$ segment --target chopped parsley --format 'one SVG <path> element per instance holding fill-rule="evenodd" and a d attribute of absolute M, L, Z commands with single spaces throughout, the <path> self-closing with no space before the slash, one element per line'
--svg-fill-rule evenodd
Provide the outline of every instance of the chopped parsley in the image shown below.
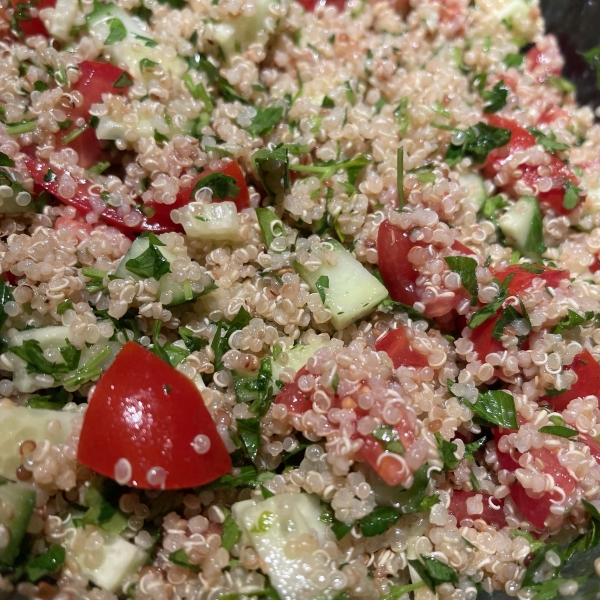
<path fill-rule="evenodd" d="M 465 157 L 469 157 L 476 163 L 481 164 L 486 160 L 490 152 L 509 143 L 511 138 L 511 131 L 480 122 L 476 125 L 464 130 L 464 142 L 458 145 L 451 142 L 446 154 L 446 161 L 449 166 L 453 166 L 462 161 Z"/>

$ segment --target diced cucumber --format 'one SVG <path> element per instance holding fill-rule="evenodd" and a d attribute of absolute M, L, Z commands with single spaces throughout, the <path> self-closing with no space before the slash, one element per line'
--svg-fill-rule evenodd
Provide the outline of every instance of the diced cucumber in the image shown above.
<path fill-rule="evenodd" d="M 5 481 L 0 481 L 0 527 L 8 529 L 10 536 L 8 545 L 0 549 L 0 566 L 11 566 L 19 553 L 20 546 L 31 518 L 36 501 L 36 493 L 33 488 L 22 484 Z"/>
<path fill-rule="evenodd" d="M 163 302 L 165 306 L 175 306 L 191 300 L 198 296 L 201 292 L 195 290 L 192 283 L 188 280 L 182 283 L 175 282 L 171 273 L 166 273 L 159 281 L 159 286 L 157 294 L 157 299 Z M 149 238 L 145 237 L 138 237 L 134 242 L 120 262 L 114 275 L 123 278 L 131 278 L 137 281 L 141 280 L 141 277 L 129 271 L 126 267 L 127 261 L 137 258 L 147 250 L 150 244 Z M 170 263 L 176 259 L 175 255 L 163 246 L 155 246 L 164 257 Z M 160 300 L 166 292 L 170 297 L 170 301 L 166 301 Z"/>
<path fill-rule="evenodd" d="M 0 213 L 4 214 L 7 213 L 18 213 L 34 211 L 33 199 L 30 196 L 30 201 L 26 205 L 22 205 L 17 203 L 15 196 L 13 192 L 13 196 L 9 197 L 0 197 Z"/>
<path fill-rule="evenodd" d="M 68 42 L 71 38 L 70 32 L 76 21 L 79 9 L 79 5 L 78 0 L 57 0 L 53 15 L 50 23 L 50 27 L 49 31 L 50 35 L 62 42 Z"/>
<path fill-rule="evenodd" d="M 335 595 L 331 589 L 318 590 L 302 568 L 305 562 L 302 555 L 290 558 L 287 549 L 297 538 L 310 536 L 321 548 L 326 541 L 328 528 L 327 524 L 319 520 L 322 510 L 319 499 L 316 495 L 285 493 L 262 500 L 247 500 L 235 503 L 232 507 L 232 516 L 242 531 L 244 538 L 250 542 L 257 552 L 271 583 L 278 593 L 281 600 L 296 600 L 300 598 L 316 598 L 327 599 Z"/>
<path fill-rule="evenodd" d="M 56 350 L 66 346 L 66 341 L 69 337 L 69 329 L 65 326 L 49 326 L 40 328 L 18 332 L 9 340 L 9 350 L 6 354 L 7 360 L 11 363 L 13 370 L 13 383 L 19 392 L 31 393 L 45 387 L 56 387 L 64 380 L 69 379 L 69 374 L 57 376 L 53 384 L 49 385 L 39 382 L 35 373 L 30 373 L 27 368 L 27 362 L 10 352 L 10 347 L 21 346 L 25 340 L 34 340 L 38 341 L 42 350 L 46 351 L 51 349 Z M 121 347 L 120 342 L 100 342 L 90 347 L 86 347 L 82 350 L 78 368 L 82 367 L 108 347 L 109 351 L 98 366 L 103 370 L 111 363 Z M 64 364 L 64 360 L 60 356 L 56 364 Z"/>
<path fill-rule="evenodd" d="M 207 204 L 192 202 L 186 205 L 179 210 L 181 224 L 184 228 L 186 234 L 191 238 L 218 241 L 239 241 L 239 235 L 240 223 L 236 206 L 232 201 Z"/>
<path fill-rule="evenodd" d="M 96 128 L 96 135 L 99 140 L 127 140 L 127 132 L 129 128 L 124 123 L 114 120 L 112 116 L 104 116 L 99 118 L 98 124 Z M 135 132 L 138 139 L 145 138 L 150 138 L 154 136 L 154 128 L 151 122 L 147 119 L 139 119 L 135 126 Z"/>
<path fill-rule="evenodd" d="M 17 332 L 9 341 L 9 347 L 22 345 L 25 340 L 35 340 L 39 342 L 40 346 L 44 351 L 52 349 L 56 350 L 67 345 L 65 340 L 69 338 L 69 329 L 65 326 L 51 326 Z M 6 356 L 13 368 L 13 383 L 17 390 L 21 392 L 31 393 L 44 387 L 37 382 L 36 374 L 28 372 L 26 362 L 9 351 Z M 59 381 L 55 381 L 53 386 L 59 385 Z M 64 363 L 62 356 L 58 362 Z"/>
<path fill-rule="evenodd" d="M 91 526 L 87 526 L 82 530 L 78 530 L 74 540 L 78 541 L 78 547 L 82 547 L 80 536 L 87 537 L 96 531 L 102 535 L 104 542 L 102 549 L 102 560 L 98 566 L 89 566 L 85 553 L 76 554 L 76 559 L 83 574 L 95 584 L 111 592 L 116 593 L 120 592 L 123 585 L 129 578 L 134 576 L 144 564 L 148 558 L 147 554 L 134 544 L 128 542 L 119 535 Z"/>
<path fill-rule="evenodd" d="M 285 365 L 279 358 L 272 361 L 272 369 L 273 381 L 277 381 L 283 369 L 288 367 L 292 368 L 296 371 L 298 371 L 307 364 L 308 360 L 320 349 L 324 347 L 328 347 L 333 348 L 338 347 L 339 340 L 331 340 L 326 342 L 318 341 L 307 345 L 297 344 L 286 352 L 288 359 Z"/>
<path fill-rule="evenodd" d="M 478 173 L 471 172 L 459 175 L 459 182 L 461 186 L 467 190 L 467 200 L 472 207 L 474 212 L 478 212 L 483 206 L 486 200 L 487 196 L 485 189 L 483 178 Z"/>
<path fill-rule="evenodd" d="M 270 5 L 279 2 L 272 0 L 258 0 L 256 4 L 256 10 L 254 14 L 250 16 L 246 16 L 242 14 L 236 16 L 232 16 L 214 25 L 215 33 L 215 39 L 221 48 L 227 60 L 229 60 L 235 55 L 244 53 L 251 45 L 256 42 L 261 34 L 266 34 L 267 30 L 265 26 L 265 22 L 270 13 L 269 9 Z"/>
<path fill-rule="evenodd" d="M 129 271 L 126 267 L 127 261 L 137 258 L 145 252 L 150 247 L 150 239 L 147 237 L 137 237 L 121 260 L 115 272 L 115 276 L 121 278 L 131 278 L 138 282 L 143 278 Z M 164 246 L 155 245 L 155 247 L 164 257 L 170 264 L 173 260 L 177 257 Z"/>
<path fill-rule="evenodd" d="M 321 282 L 327 281 L 328 288 L 321 283 L 321 290 L 325 296 L 325 306 L 332 312 L 331 322 L 337 330 L 343 329 L 348 325 L 372 312 L 388 295 L 387 289 L 359 262 L 338 242 L 334 240 L 328 240 L 323 244 L 327 244 L 337 254 L 337 264 L 333 265 L 326 262 L 324 254 L 318 253 L 322 261 L 322 265 L 317 269 L 311 272 L 296 262 L 295 267 L 300 276 L 309 286 L 313 292 L 319 291 L 317 284 L 322 277 Z"/>
<path fill-rule="evenodd" d="M 543 230 L 542 215 L 538 201 L 534 196 L 525 196 L 520 199 L 505 212 L 498 220 L 498 225 L 503 233 L 506 237 L 508 243 L 525 255 L 540 254 L 546 250 L 543 240 Z"/>
<path fill-rule="evenodd" d="M 174 77 L 181 77 L 187 70 L 187 65 L 182 59 L 178 57 L 174 49 L 163 45 L 158 45 L 152 38 L 150 30 L 143 21 L 125 12 L 113 3 L 97 5 L 95 10 L 86 17 L 88 30 L 103 41 L 107 40 L 111 34 L 111 28 L 124 26 L 125 36 L 105 46 L 104 50 L 112 62 L 126 69 L 133 78 L 142 80 L 152 78 L 152 71 L 142 71 L 139 64 L 144 58 L 159 64 Z"/>
<path fill-rule="evenodd" d="M 72 412 L 28 408 L 21 406 L 1 406 L 0 411 L 0 430 L 2 434 L 0 438 L 0 476 L 13 480 L 16 480 L 16 470 L 23 460 L 19 450 L 22 441 L 31 440 L 37 444 L 41 444 L 45 439 L 54 444 L 62 444 L 66 442 L 72 430 L 73 421 L 78 415 Z M 53 426 L 48 427 L 51 421 Z"/>

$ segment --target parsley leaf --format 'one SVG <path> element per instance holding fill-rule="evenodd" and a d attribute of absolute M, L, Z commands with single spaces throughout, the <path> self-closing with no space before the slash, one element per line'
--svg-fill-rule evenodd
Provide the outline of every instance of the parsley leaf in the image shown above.
<path fill-rule="evenodd" d="M 184 548 L 181 548 L 178 550 L 170 553 L 168 558 L 170 562 L 175 564 L 189 569 L 193 571 L 199 571 L 201 568 L 201 566 L 196 564 L 190 563 L 189 558 Z"/>
<path fill-rule="evenodd" d="M 232 516 L 228 514 L 223 524 L 222 539 L 221 544 L 229 553 L 234 545 L 240 540 L 242 533 Z"/>
<path fill-rule="evenodd" d="M 65 362 L 66 367 L 69 371 L 76 370 L 79 364 L 80 359 L 81 355 L 81 351 L 75 348 L 67 338 L 66 341 L 66 346 L 60 348 L 59 350 L 62 357 Z"/>
<path fill-rule="evenodd" d="M 563 202 L 563 207 L 568 210 L 573 210 L 577 205 L 580 201 L 579 193 L 581 192 L 580 188 L 575 185 L 574 183 L 567 179 L 565 179 L 565 192 Z"/>
<path fill-rule="evenodd" d="M 496 297 L 488 304 L 479 309 L 469 318 L 468 323 L 469 328 L 474 329 L 483 323 L 488 319 L 494 316 L 508 295 L 506 287 L 507 288 L 509 283 L 512 278 L 511 273 L 503 283 Z"/>
<path fill-rule="evenodd" d="M 113 84 L 113 88 L 122 88 L 129 87 L 133 85 L 133 81 L 127 72 L 123 71 L 118 78 Z M 156 62 L 155 65 L 156 67 Z"/>
<path fill-rule="evenodd" d="M 499 80 L 491 90 L 484 90 L 481 95 L 483 100 L 486 102 L 483 109 L 486 114 L 496 113 L 506 105 L 508 94 L 510 90 L 505 85 L 504 80 Z"/>
<path fill-rule="evenodd" d="M 430 327 L 434 327 L 435 323 L 434 321 L 412 307 L 401 302 L 394 301 L 388 297 L 382 301 L 382 306 L 391 308 L 392 310 L 396 310 L 401 312 L 405 312 L 410 319 L 414 321 L 420 321 L 418 320 L 426 321 Z"/>
<path fill-rule="evenodd" d="M 2 327 L 5 323 L 9 316 L 5 313 L 4 306 L 7 304 L 5 303 L 14 301 L 12 290 L 15 289 L 8 285 L 0 278 L 0 327 Z"/>
<path fill-rule="evenodd" d="M 27 561 L 25 565 L 25 571 L 29 580 L 34 583 L 46 575 L 57 571 L 59 567 L 64 564 L 66 556 L 66 552 L 64 547 L 56 544 L 51 546 L 45 553 L 35 556 Z"/>
<path fill-rule="evenodd" d="M 282 221 L 273 211 L 268 208 L 255 208 L 257 218 L 264 242 L 268 249 L 275 238 L 285 236 L 285 230 Z"/>
<path fill-rule="evenodd" d="M 8 157 L 5 153 L 1 152 L 0 153 L 0 166 L 7 167 L 14 167 L 15 164 L 13 160 Z"/>
<path fill-rule="evenodd" d="M 162 327 L 162 321 L 156 321 L 154 325 L 153 336 L 153 347 L 151 350 L 152 352 L 166 363 L 171 366 L 173 366 L 169 355 L 166 350 L 166 343 L 164 346 L 160 344 L 158 336 Z"/>
<path fill-rule="evenodd" d="M 404 454 L 405 450 L 399 435 L 395 429 L 391 426 L 382 424 L 372 431 L 371 435 L 380 442 L 384 450 L 396 454 Z"/>
<path fill-rule="evenodd" d="M 324 304 L 326 300 L 326 295 L 325 290 L 329 288 L 329 280 L 328 276 L 322 275 L 316 280 L 315 285 L 319 294 L 321 300 Z"/>
<path fill-rule="evenodd" d="M 484 436 L 468 444 L 465 444 L 464 458 L 472 463 L 474 459 L 473 454 L 483 446 L 488 439 Z"/>
<path fill-rule="evenodd" d="M 415 569 L 421 578 L 430 589 L 435 593 L 436 586 L 446 582 L 458 583 L 458 575 L 456 571 L 447 565 L 436 559 L 421 555 L 422 563 L 418 560 L 408 560 L 409 564 Z"/>
<path fill-rule="evenodd" d="M 480 164 L 484 162 L 489 154 L 493 149 L 501 147 L 509 143 L 511 138 L 511 131 L 506 129 L 498 128 L 481 122 L 476 125 L 464 130 L 465 138 L 464 142 L 458 145 L 451 143 L 446 154 L 446 162 L 449 166 L 453 166 L 462 161 L 464 157 L 469 157 L 476 163 Z"/>
<path fill-rule="evenodd" d="M 539 429 L 539 432 L 542 433 L 556 436 L 566 438 L 568 438 L 579 435 L 579 431 L 570 428 L 565 426 L 555 425 L 551 426 L 544 426 Z"/>
<path fill-rule="evenodd" d="M 247 418 L 245 419 L 236 419 L 237 432 L 242 442 L 244 449 L 252 461 L 256 460 L 261 441 L 261 437 L 260 420 L 257 418 Z"/>
<path fill-rule="evenodd" d="M 215 354 L 214 365 L 214 371 L 216 372 L 222 369 L 222 357 L 230 348 L 229 343 L 229 339 L 232 333 L 243 328 L 249 324 L 251 317 L 244 307 L 241 307 L 235 317 L 231 322 L 219 322 L 211 346 Z"/>
<path fill-rule="evenodd" d="M 528 127 L 527 130 L 535 136 L 538 143 L 544 147 L 548 152 L 553 153 L 557 151 L 568 150 L 569 146 L 563 143 L 556 141 L 556 136 L 554 132 L 550 132 L 550 136 L 547 136 L 542 132 L 538 129 L 534 127 Z"/>
<path fill-rule="evenodd" d="M 502 312 L 495 325 L 492 333 L 492 337 L 497 340 L 501 340 L 505 327 L 513 324 L 514 322 L 525 318 L 522 314 L 517 311 L 511 304 L 502 310 Z M 519 337 L 519 346 L 526 336 L 522 337 Z"/>
<path fill-rule="evenodd" d="M 477 261 L 473 258 L 460 256 L 450 256 L 444 258 L 450 270 L 460 275 L 462 285 L 469 293 L 473 298 L 477 298 L 478 294 L 478 287 L 476 273 L 476 269 L 478 265 Z"/>
<path fill-rule="evenodd" d="M 312 173 L 316 175 L 321 180 L 330 178 L 340 170 L 345 170 L 347 174 L 349 184 L 354 185 L 358 176 L 362 169 L 371 163 L 371 160 L 367 158 L 363 153 L 356 157 L 338 162 L 331 160 L 326 162 L 309 165 L 293 165 L 288 168 L 293 171 Z"/>
<path fill-rule="evenodd" d="M 137 257 L 128 260 L 125 264 L 126 269 L 135 275 L 143 279 L 153 278 L 158 281 L 164 275 L 170 271 L 170 264 L 163 254 L 158 250 L 158 246 L 165 246 L 154 234 L 149 234 L 149 246 L 144 252 Z"/>
<path fill-rule="evenodd" d="M 250 124 L 246 129 L 253 137 L 257 137 L 267 135 L 272 132 L 275 126 L 281 119 L 283 115 L 283 107 L 279 106 L 271 106 L 266 108 L 256 107 L 257 113 Z"/>
<path fill-rule="evenodd" d="M 594 311 L 586 311 L 583 316 L 579 314 L 571 309 L 568 309 L 568 312 L 566 316 L 562 318 L 554 328 L 552 332 L 554 334 L 561 334 L 563 330 L 570 330 L 589 321 L 594 318 Z"/>
<path fill-rule="evenodd" d="M 40 373 L 54 376 L 57 374 L 66 373 L 70 370 L 65 363 L 52 363 L 45 357 L 40 344 L 37 340 L 23 340 L 22 345 L 10 347 L 9 350 L 27 363 L 27 371 L 30 373 Z"/>
<path fill-rule="evenodd" d="M 477 415 L 483 418 L 486 422 L 512 429 L 519 429 L 518 424 L 515 405 L 514 398 L 510 393 L 500 390 L 489 390 L 479 394 L 476 403 L 472 403 L 461 397 L 461 401 Z"/>
<path fill-rule="evenodd" d="M 289 161 L 287 148 L 283 146 L 279 146 L 274 149 L 263 148 L 255 152 L 252 156 L 252 161 L 256 168 L 260 182 L 271 199 L 284 192 L 290 188 Z"/>
<path fill-rule="evenodd" d="M 235 177 L 218 172 L 214 172 L 200 178 L 196 183 L 189 197 L 194 198 L 197 191 L 206 188 L 210 189 L 213 197 L 220 200 L 232 199 L 236 199 L 240 190 Z"/>
<path fill-rule="evenodd" d="M 523 54 L 508 53 L 504 60 L 505 65 L 509 68 L 517 68 L 521 66 L 523 62 L 525 57 Z"/>
<path fill-rule="evenodd" d="M 106 45 L 111 45 L 117 42 L 119 42 L 125 39 L 127 35 L 127 31 L 123 23 L 120 19 L 116 18 L 111 18 L 108 22 L 110 28 L 108 36 L 104 43 Z"/>
<path fill-rule="evenodd" d="M 197 337 L 191 329 L 181 326 L 183 327 L 179 327 L 178 332 L 184 342 L 186 346 L 190 352 L 198 351 L 207 345 L 208 345 L 208 340 L 204 338 Z"/>
<path fill-rule="evenodd" d="M 580 52 L 581 55 L 586 61 L 591 68 L 596 70 L 596 85 L 597 89 L 600 89 L 600 44 L 584 52 Z"/>
<path fill-rule="evenodd" d="M 368 515 L 359 520 L 359 524 L 361 529 L 362 535 L 366 537 L 371 537 L 385 533 L 385 532 L 390 524 L 394 524 L 401 518 L 401 513 L 396 509 L 392 507 L 377 507 Z"/>
<path fill-rule="evenodd" d="M 444 472 L 455 469 L 458 465 L 460 461 L 454 454 L 458 447 L 457 445 L 444 439 L 439 432 L 435 432 L 434 434 L 438 444 L 439 453 L 443 463 L 443 470 Z"/>

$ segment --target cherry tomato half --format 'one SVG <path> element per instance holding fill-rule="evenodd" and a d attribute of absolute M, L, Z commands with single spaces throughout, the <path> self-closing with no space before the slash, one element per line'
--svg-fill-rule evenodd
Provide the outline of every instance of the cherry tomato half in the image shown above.
<path fill-rule="evenodd" d="M 426 356 L 413 349 L 407 336 L 405 327 L 401 327 L 389 331 L 376 340 L 375 346 L 376 350 L 386 352 L 391 359 L 396 369 L 401 366 L 421 368 L 428 366 L 428 361 Z"/>
<path fill-rule="evenodd" d="M 78 448 L 78 461 L 98 473 L 138 488 L 178 489 L 198 486 L 208 483 L 229 472 L 232 466 L 231 460 L 199 391 L 190 379 L 135 342 L 127 342 L 112 364 L 100 379 L 86 411 Z"/>
<path fill-rule="evenodd" d="M 461 491 L 453 491 L 448 509 L 448 512 L 454 516 L 457 520 L 458 527 L 464 519 L 469 519 L 473 520 L 480 519 L 484 520 L 487 524 L 496 526 L 500 528 L 506 525 L 505 517 L 503 509 L 504 501 L 496 498 L 489 494 L 484 493 Z M 481 514 L 469 514 L 467 507 L 467 501 L 479 494 L 482 496 L 483 509 Z"/>

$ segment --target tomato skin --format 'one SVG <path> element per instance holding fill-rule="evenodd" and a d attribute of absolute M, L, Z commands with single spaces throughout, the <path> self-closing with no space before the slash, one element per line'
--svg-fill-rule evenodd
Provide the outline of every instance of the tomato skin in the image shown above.
<path fill-rule="evenodd" d="M 495 499 L 492 495 L 485 493 L 461 491 L 453 491 L 448 509 L 448 512 L 454 516 L 457 520 L 457 524 L 460 528 L 460 523 L 465 519 L 483 519 L 487 524 L 496 526 L 500 528 L 506 525 L 505 515 L 503 509 L 504 501 L 501 499 Z M 477 495 L 483 495 L 483 510 L 482 514 L 474 515 L 469 514 L 467 510 L 467 500 Z M 489 504 L 491 499 L 494 504 Z"/>
<path fill-rule="evenodd" d="M 519 167 L 523 174 L 521 179 L 529 187 L 534 188 L 542 208 L 551 208 L 557 213 L 563 215 L 572 212 L 563 206 L 567 180 L 575 184 L 579 183 L 577 177 L 557 155 L 547 153 L 549 159 L 550 177 L 553 181 L 553 187 L 547 192 L 538 192 L 536 188 L 537 184 L 540 179 L 536 166 L 524 164 Z M 506 146 L 493 150 L 489 155 L 484 168 L 484 175 L 490 179 L 494 177 L 499 170 L 502 164 L 508 160 L 518 151 L 533 147 L 537 142 L 535 136 L 512 120 L 496 115 L 489 115 L 488 124 L 509 130 L 512 137 Z M 514 194 L 514 180 L 501 188 Z"/>
<path fill-rule="evenodd" d="M 48 33 L 42 20 L 38 17 L 31 17 L 30 19 L 24 20 L 19 20 L 19 25 L 22 32 L 25 37 L 36 35 L 42 35 L 48 37 Z M 32 2 L 38 10 L 45 8 L 54 7 L 56 3 L 56 0 L 42 0 L 38 3 Z M 28 0 L 11 0 L 12 9 L 17 9 L 18 5 L 19 4 L 28 2 Z"/>
<path fill-rule="evenodd" d="M 407 336 L 405 327 L 401 327 L 389 331 L 377 339 L 375 343 L 375 348 L 378 352 L 382 351 L 387 353 L 392 360 L 394 367 L 397 368 L 401 366 L 418 368 L 427 367 L 429 363 L 426 356 L 413 349 Z"/>
<path fill-rule="evenodd" d="M 571 388 L 559 395 L 552 397 L 542 396 L 537 402 L 551 404 L 556 411 L 563 411 L 573 399 L 593 395 L 597 396 L 600 395 L 600 366 L 588 350 L 584 349 L 581 353 L 576 356 L 571 365 L 563 367 L 567 371 L 574 371 L 577 375 L 577 382 Z"/>
<path fill-rule="evenodd" d="M 235 203 L 238 212 L 246 208 L 250 207 L 248 188 L 243 174 L 238 164 L 232 161 L 225 163 L 225 160 L 221 169 L 216 171 L 235 178 L 236 184 L 240 189 L 236 198 L 226 198 L 224 201 L 214 197 L 213 202 L 231 201 Z M 169 212 L 174 208 L 179 208 L 194 200 L 191 196 L 197 182 L 202 178 L 214 172 L 210 169 L 206 169 L 194 179 L 192 183 L 178 192 L 176 200 L 174 204 L 168 206 Z M 159 210 L 155 204 L 154 209 Z"/>
<path fill-rule="evenodd" d="M 380 442 L 371 435 L 365 436 L 356 435 L 363 440 L 363 444 L 358 451 L 356 456 L 357 460 L 367 462 L 372 469 L 390 486 L 394 486 L 403 483 L 410 472 L 407 466 L 402 467 L 397 459 L 388 453 L 384 458 L 380 458 L 385 452 Z M 407 415 L 405 413 L 400 422 L 394 426 L 394 428 L 405 450 L 411 446 L 415 439 L 414 431 L 409 422 Z"/>
<path fill-rule="evenodd" d="M 101 102 L 103 94 L 109 93 L 115 95 L 123 94 L 131 86 L 114 87 L 114 83 L 127 72 L 110 64 L 91 61 L 84 61 L 78 64 L 80 71 L 80 78 L 72 87 L 73 91 L 79 92 L 83 97 L 83 103 L 79 106 L 65 111 L 68 118 L 74 122 L 67 130 L 59 131 L 55 136 L 57 149 L 68 147 L 76 151 L 79 157 L 78 162 L 79 166 L 87 169 L 99 162 L 103 154 L 103 150 L 93 128 L 89 127 L 67 144 L 62 143 L 63 138 L 73 132 L 78 127 L 76 121 L 82 117 L 87 123 L 90 118 L 89 112 L 92 105 Z"/>
<path fill-rule="evenodd" d="M 379 266 L 382 278 L 392 300 L 405 303 L 411 306 L 420 299 L 416 289 L 416 281 L 418 277 L 418 273 L 409 261 L 407 255 L 414 245 L 406 232 L 391 224 L 386 220 L 379 226 L 377 244 L 379 259 Z"/>
<path fill-rule="evenodd" d="M 85 415 L 78 448 L 78 461 L 100 474 L 115 479 L 115 464 L 123 458 L 129 461 L 132 471 L 130 485 L 141 488 L 178 489 L 198 486 L 208 483 L 229 472 L 232 466 L 231 460 L 199 392 L 193 382 L 137 343 L 128 341 L 98 383 Z M 162 467 L 167 473 L 164 485 L 149 484 L 146 478 L 148 471 L 155 467 Z M 198 434 L 206 435 L 210 441 L 210 448 L 206 454 L 198 454 L 191 443 Z"/>
<path fill-rule="evenodd" d="M 338 11 L 343 11 L 345 7 L 345 0 L 299 0 L 299 3 L 304 7 L 307 12 L 314 12 L 317 7 L 325 5 L 328 6 L 332 6 L 338 9 Z"/>
<path fill-rule="evenodd" d="M 48 164 L 35 158 L 26 156 L 24 161 L 31 175 L 36 183 L 63 203 L 74 207 L 84 216 L 92 211 L 92 201 L 102 202 L 100 195 L 90 191 L 91 182 L 87 180 L 73 177 L 77 185 L 76 194 L 71 198 L 63 198 L 59 192 L 59 180 L 63 172 L 60 168 L 52 168 L 58 180 L 47 182 L 44 178 L 48 171 Z M 143 215 L 139 224 L 133 227 L 126 226 L 119 212 L 113 207 L 107 206 L 99 216 L 107 223 L 126 233 L 149 231 L 156 233 L 164 233 L 170 231 L 182 231 L 181 227 L 171 223 L 170 228 Z"/>
<path fill-rule="evenodd" d="M 517 295 L 531 286 L 534 279 L 539 278 L 543 279 L 548 287 L 558 287 L 561 281 L 570 277 L 569 271 L 556 269 L 552 269 L 548 267 L 540 267 L 544 271 L 538 274 L 523 269 L 521 265 L 511 265 L 503 269 L 494 271 L 495 276 L 503 283 L 509 275 L 514 274 L 507 288 L 509 295 Z"/>
<path fill-rule="evenodd" d="M 539 529 L 543 529 L 547 518 L 551 514 L 552 500 L 557 500 L 562 497 L 556 492 L 546 492 L 533 499 L 523 485 L 517 481 L 510 486 L 510 495 L 517 507 L 527 520 Z M 563 489 L 568 496 L 576 487 L 576 482 L 567 471 L 559 462 L 555 454 L 549 449 L 543 447 L 538 449 L 534 448 L 529 451 L 537 461 L 542 461 L 544 473 L 551 475 L 557 485 Z M 498 451 L 498 441 L 502 435 L 509 434 L 514 430 L 504 429 L 494 429 L 496 449 L 500 469 L 505 469 L 513 472 L 521 466 L 508 454 Z"/>
<path fill-rule="evenodd" d="M 489 353 L 497 353 L 501 354 L 505 349 L 500 341 L 492 337 L 493 330 L 499 318 L 498 316 L 486 320 L 484 323 L 483 323 L 471 331 L 471 339 L 474 345 L 474 351 L 477 352 L 479 360 L 484 361 Z"/>
<path fill-rule="evenodd" d="M 297 383 L 299 378 L 304 375 L 308 374 L 308 370 L 306 367 L 302 367 L 298 372 L 294 381 L 286 384 L 277 395 L 275 400 L 276 404 L 283 404 L 287 407 L 288 412 L 299 415 L 303 414 L 312 408 L 312 401 L 308 395 L 300 390 Z"/>

